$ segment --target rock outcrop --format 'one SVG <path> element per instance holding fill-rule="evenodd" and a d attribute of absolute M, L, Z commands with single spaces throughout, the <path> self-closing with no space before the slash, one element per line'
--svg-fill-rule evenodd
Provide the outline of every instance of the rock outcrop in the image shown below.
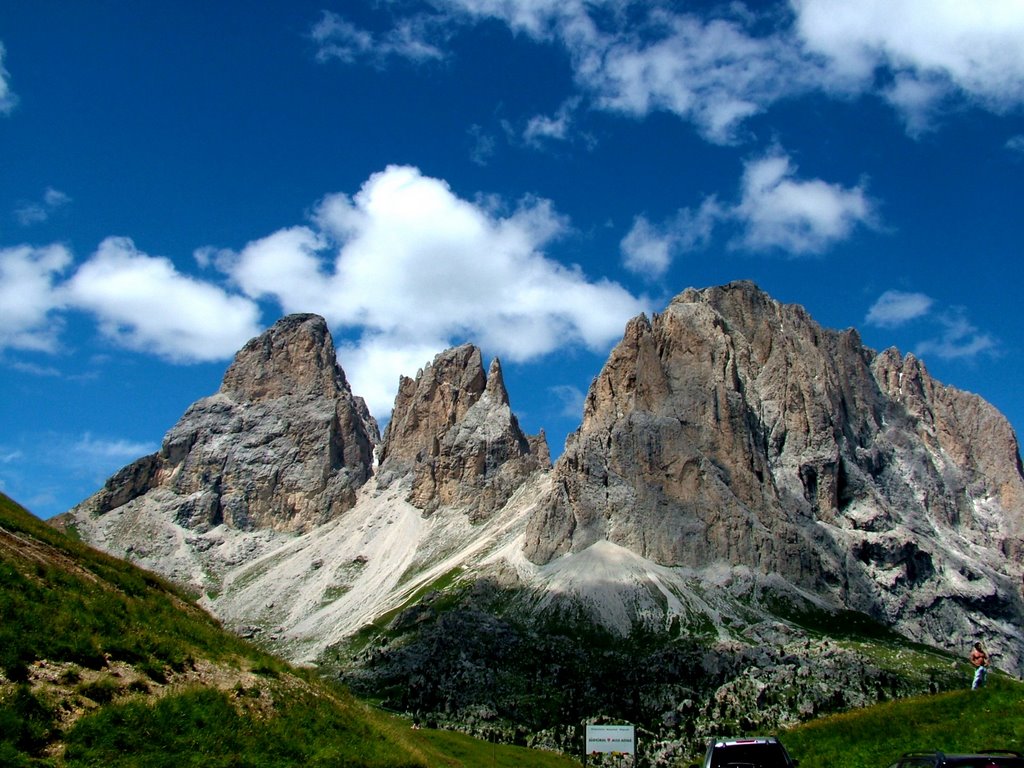
<path fill-rule="evenodd" d="M 550 469 L 550 456 L 544 435 L 525 436 L 510 406 L 499 362 L 496 358 L 485 375 L 480 350 L 469 344 L 438 354 L 433 362 L 420 371 L 415 380 L 402 376 L 391 418 L 380 449 L 379 484 L 385 486 L 399 478 L 412 476 L 408 501 L 428 515 L 440 506 L 463 508 L 473 523 L 485 519 L 502 506 L 533 471 Z"/>
<path fill-rule="evenodd" d="M 983 637 L 1004 670 L 1024 670 L 1022 577 L 1024 565 L 1024 483 L 1016 438 L 1006 420 L 980 398 L 937 383 L 913 355 L 867 350 L 855 331 L 823 330 L 798 306 L 780 304 L 748 282 L 680 294 L 661 314 L 633 319 L 588 393 L 582 422 L 552 469 L 544 435 L 525 436 L 512 411 L 498 360 L 485 369 L 480 351 L 469 344 L 441 353 L 413 379 L 403 377 L 383 442 L 363 402 L 350 392 L 323 319 L 309 315 L 287 317 L 241 350 L 216 394 L 196 402 L 167 435 L 160 451 L 123 469 L 66 517 L 86 541 L 191 585 L 222 620 L 256 633 L 302 661 L 313 661 L 371 620 L 461 580 L 499 585 L 501 609 L 526 626 L 544 616 L 585 616 L 622 638 L 637 628 L 754 645 L 775 643 L 778 624 L 797 631 L 791 617 L 859 612 L 918 641 L 957 651 L 967 638 Z"/>
<path fill-rule="evenodd" d="M 635 318 L 589 391 L 582 425 L 555 466 L 552 494 L 532 520 L 523 546 L 527 556 L 539 565 L 606 539 L 661 564 L 707 570 L 716 564 L 750 569 L 756 578 L 781 577 L 795 587 L 872 616 L 914 637 L 943 646 L 956 636 L 996 636 L 1008 661 L 1021 662 L 1021 648 L 1013 648 L 1014 620 L 1024 615 L 1020 584 L 1024 531 L 1024 483 L 1016 440 L 1005 418 L 977 397 L 937 384 L 916 359 L 890 351 L 877 355 L 863 346 L 855 331 L 822 330 L 800 307 L 779 304 L 748 282 L 681 294 L 660 316 Z"/>
<path fill-rule="evenodd" d="M 152 496 L 165 515 L 187 529 L 200 532 L 222 524 L 240 530 L 303 531 L 328 521 L 354 506 L 357 490 L 371 476 L 373 449 L 379 438 L 378 428 L 361 398 L 354 397 L 337 361 L 333 342 L 324 319 L 315 315 L 291 315 L 245 345 L 228 369 L 218 392 L 193 404 L 165 437 L 160 452 L 136 461 L 110 478 L 102 490 L 70 512 L 70 517 L 102 515 Z"/>

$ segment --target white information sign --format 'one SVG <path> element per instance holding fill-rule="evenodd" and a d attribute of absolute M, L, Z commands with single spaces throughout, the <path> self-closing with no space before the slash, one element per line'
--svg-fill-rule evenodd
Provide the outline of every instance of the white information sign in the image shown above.
<path fill-rule="evenodd" d="M 586 754 L 603 753 L 635 754 L 634 725 L 587 725 L 586 730 Z"/>

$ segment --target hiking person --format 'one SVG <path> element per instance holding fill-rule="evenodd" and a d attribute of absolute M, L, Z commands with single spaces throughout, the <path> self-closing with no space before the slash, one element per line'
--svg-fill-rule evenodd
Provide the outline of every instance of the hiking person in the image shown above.
<path fill-rule="evenodd" d="M 976 689 L 985 685 L 989 660 L 988 654 L 984 650 L 980 641 L 975 643 L 974 647 L 970 654 L 969 661 L 976 669 L 973 680 L 972 689 Z"/>

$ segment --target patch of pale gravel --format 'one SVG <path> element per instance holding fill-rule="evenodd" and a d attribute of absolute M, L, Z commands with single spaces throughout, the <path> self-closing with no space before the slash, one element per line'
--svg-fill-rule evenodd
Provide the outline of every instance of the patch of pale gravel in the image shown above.
<path fill-rule="evenodd" d="M 409 488 L 400 484 L 381 490 L 372 479 L 361 491 L 356 506 L 336 520 L 288 542 L 239 567 L 226 571 L 220 596 L 207 602 L 211 611 L 232 628 L 259 627 L 263 637 L 279 644 L 288 657 L 297 661 L 313 661 L 326 647 L 347 637 L 382 614 L 402 605 L 414 592 L 458 567 L 473 567 L 489 550 L 518 539 L 546 478 L 540 475 L 514 495 L 505 507 L 485 522 L 472 524 L 464 512 L 443 508 L 427 517 L 405 500 Z"/>

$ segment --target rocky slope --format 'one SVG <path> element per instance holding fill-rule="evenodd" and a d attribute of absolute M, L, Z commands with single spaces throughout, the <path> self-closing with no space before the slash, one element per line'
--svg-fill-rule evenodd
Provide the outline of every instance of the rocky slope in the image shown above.
<path fill-rule="evenodd" d="M 74 525 L 85 539 L 117 555 L 130 557 L 201 591 L 208 583 L 205 574 L 221 572 L 224 563 L 242 563 L 280 538 L 280 533 L 309 530 L 339 516 L 355 504 L 357 490 L 372 476 L 373 448 L 379 440 L 379 430 L 361 398 L 354 396 L 337 361 L 332 338 L 323 319 L 312 314 L 287 316 L 242 349 L 228 369 L 218 392 L 194 403 L 165 437 L 160 452 L 140 459 L 112 476 L 100 491 L 57 520 L 58 525 Z M 213 538 L 201 538 L 213 530 Z"/>
<path fill-rule="evenodd" d="M 800 307 L 781 305 L 747 282 L 681 294 L 660 316 L 634 318 L 589 392 L 581 428 L 572 436 L 554 470 L 552 495 L 526 531 L 525 554 L 541 564 L 606 539 L 663 565 L 708 570 L 720 565 L 747 569 L 755 580 L 773 576 L 837 605 L 860 611 L 923 641 L 938 645 L 978 635 L 995 639 L 1009 668 L 1020 667 L 1021 557 L 1024 547 L 1024 487 L 1016 438 L 1005 419 L 981 399 L 934 382 L 917 359 L 890 350 L 878 355 L 863 347 L 855 331 L 835 332 L 819 328 Z"/>
<path fill-rule="evenodd" d="M 779 304 L 748 282 L 680 294 L 660 315 L 634 318 L 589 391 L 581 424 L 552 468 L 544 438 L 521 433 L 496 360 L 485 373 L 480 351 L 469 345 L 446 351 L 401 386 L 375 465 L 376 426 L 345 382 L 323 321 L 311 316 L 287 317 L 240 352 L 218 393 L 195 404 L 168 434 L 160 453 L 132 464 L 62 520 L 86 540 L 193 586 L 219 618 L 294 659 L 337 665 L 353 684 L 411 711 L 433 707 L 457 723 L 493 727 L 524 715 L 507 707 L 532 679 L 535 731 L 549 718 L 582 718 L 611 707 L 599 681 L 567 703 L 564 670 L 576 669 L 559 649 L 602 637 L 588 663 L 631 658 L 634 638 L 653 632 L 652 659 L 682 654 L 676 678 L 635 678 L 634 707 L 669 742 L 749 715 L 764 704 L 765 687 L 787 680 L 793 695 L 771 710 L 774 724 L 834 707 L 950 684 L 948 660 L 916 679 L 814 638 L 858 620 L 961 654 L 971 638 L 984 637 L 1003 670 L 1024 671 L 1022 579 L 1024 547 L 1024 483 L 1016 438 L 1005 419 L 980 398 L 939 384 L 913 356 L 865 349 L 855 331 L 823 330 L 798 306 Z M 806 677 L 796 660 L 809 653 L 832 659 L 829 682 Z M 837 684 L 858 696 L 834 697 Z M 849 675 L 873 682 L 853 687 Z"/>

